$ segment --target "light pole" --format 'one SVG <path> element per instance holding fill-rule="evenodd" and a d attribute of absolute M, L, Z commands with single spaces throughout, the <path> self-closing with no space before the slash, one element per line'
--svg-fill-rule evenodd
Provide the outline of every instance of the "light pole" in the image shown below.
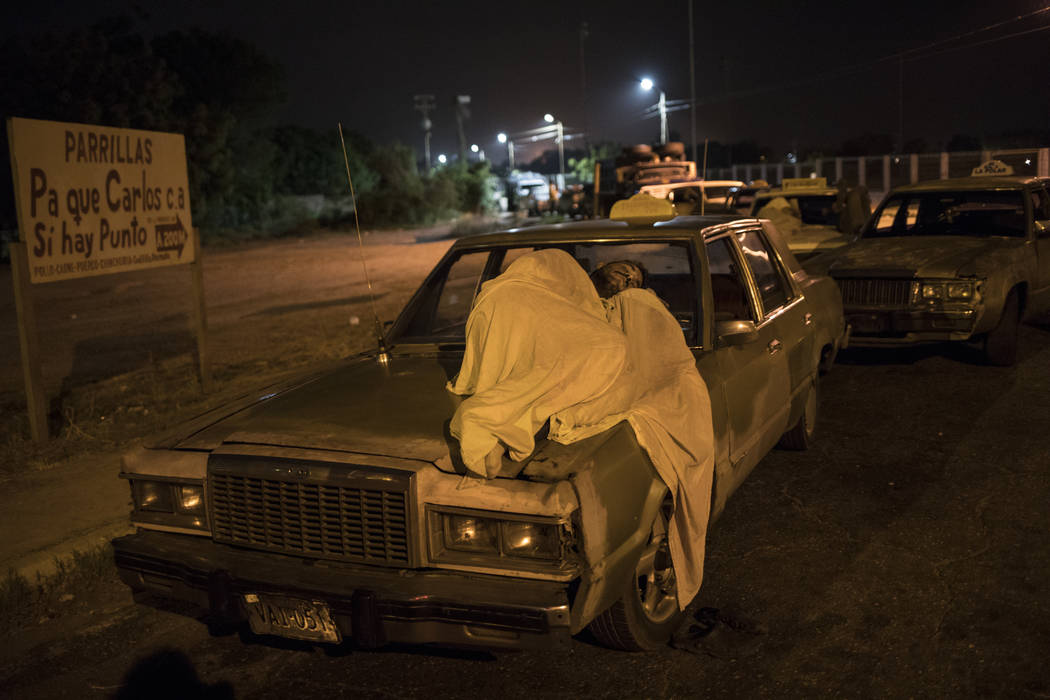
<path fill-rule="evenodd" d="M 667 110 L 665 92 L 661 89 L 659 92 L 658 108 L 660 117 L 661 129 L 661 144 L 666 144 L 668 139 L 667 126 Z M 647 92 L 653 89 L 654 85 L 653 81 L 649 78 L 643 78 L 640 82 L 640 87 Z"/>
<path fill-rule="evenodd" d="M 507 145 L 508 153 L 508 173 L 514 170 L 514 146 L 513 141 L 509 139 L 506 133 L 500 132 L 497 136 L 499 143 Z"/>
<path fill-rule="evenodd" d="M 556 120 L 550 113 L 544 114 L 544 120 L 548 123 L 553 124 L 556 129 L 556 139 L 558 144 L 559 160 L 559 188 L 564 188 L 564 129 L 563 124 L 560 120 Z"/>

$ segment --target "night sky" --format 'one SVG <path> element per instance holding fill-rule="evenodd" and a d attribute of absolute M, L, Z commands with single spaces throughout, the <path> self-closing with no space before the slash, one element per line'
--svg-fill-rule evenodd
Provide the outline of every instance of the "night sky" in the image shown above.
<path fill-rule="evenodd" d="M 545 2 L 381 2 L 259 1 L 156 3 L 104 1 L 22 4 L 3 32 L 37 32 L 48 27 L 61 31 L 118 13 L 140 16 L 145 33 L 195 26 L 226 31 L 257 44 L 286 68 L 289 100 L 276 120 L 332 129 L 338 121 L 380 142 L 400 140 L 422 151 L 421 115 L 412 109 L 414 93 L 435 94 L 433 154 L 457 150 L 452 101 L 458 93 L 472 96 L 472 116 L 466 128 L 468 142 L 477 142 L 497 163 L 507 156 L 495 137 L 499 131 L 514 133 L 541 125 L 544 112 L 551 112 L 573 130 L 587 130 L 591 141 L 652 142 L 659 136 L 659 119 L 641 120 L 641 112 L 656 101 L 655 93 L 641 93 L 637 79 L 650 76 L 671 100 L 689 99 L 687 0 Z M 882 58 L 962 35 L 958 40 L 910 54 L 904 62 L 904 141 L 920 138 L 936 149 L 958 132 L 986 138 L 986 145 L 1007 130 L 1050 130 L 1050 31 L 1039 31 L 977 46 L 969 44 L 1050 25 L 1050 11 L 976 34 L 972 31 L 1044 8 L 1048 0 L 1012 0 L 1003 2 L 886 0 L 868 5 L 837 1 L 716 3 L 694 0 L 698 140 L 753 140 L 783 153 L 799 146 L 833 155 L 844 139 L 867 133 L 898 133 L 898 60 Z M 671 113 L 670 130 L 689 140 L 689 111 Z M 581 22 L 588 23 L 581 71 Z"/>

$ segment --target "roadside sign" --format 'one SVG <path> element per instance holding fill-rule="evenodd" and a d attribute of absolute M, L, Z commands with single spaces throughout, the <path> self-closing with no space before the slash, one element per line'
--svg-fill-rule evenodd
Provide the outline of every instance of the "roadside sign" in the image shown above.
<path fill-rule="evenodd" d="M 10 118 L 7 126 L 21 242 L 26 245 L 29 282 L 34 284 L 153 267 L 194 262 L 196 252 L 191 240 L 192 221 L 183 135 L 178 134 L 18 118 Z"/>
<path fill-rule="evenodd" d="M 178 134 L 10 117 L 7 126 L 20 240 L 11 243 L 12 275 L 31 438 L 38 443 L 48 440 L 48 403 L 42 379 L 39 339 L 32 284 L 188 263 L 194 299 L 193 331 L 197 339 L 199 377 L 203 391 L 210 391 L 212 378 L 206 343 L 207 324 L 198 231 L 192 225 L 184 136 Z"/>

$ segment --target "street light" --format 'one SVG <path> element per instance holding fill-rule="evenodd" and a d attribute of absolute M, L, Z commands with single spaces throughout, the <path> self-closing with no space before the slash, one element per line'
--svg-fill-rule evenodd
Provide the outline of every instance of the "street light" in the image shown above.
<path fill-rule="evenodd" d="M 659 97 L 658 106 L 661 124 L 661 144 L 666 144 L 668 139 L 667 128 L 667 111 L 665 94 L 663 90 L 659 90 Z M 654 88 L 654 82 L 649 78 L 643 78 L 640 82 L 640 86 L 642 90 L 648 92 Z"/>
<path fill-rule="evenodd" d="M 508 153 L 508 172 L 513 171 L 514 167 L 514 145 L 505 132 L 501 132 L 496 136 L 499 143 L 507 145 Z"/>
<path fill-rule="evenodd" d="M 447 162 L 447 158 L 445 154 L 439 154 L 438 158 L 438 162 L 442 164 L 444 164 Z"/>
<path fill-rule="evenodd" d="M 546 113 L 543 118 L 548 123 L 553 124 L 556 130 L 556 139 L 558 144 L 559 160 L 559 187 L 564 187 L 564 130 L 563 123 L 559 120 L 556 121 L 552 114 Z"/>

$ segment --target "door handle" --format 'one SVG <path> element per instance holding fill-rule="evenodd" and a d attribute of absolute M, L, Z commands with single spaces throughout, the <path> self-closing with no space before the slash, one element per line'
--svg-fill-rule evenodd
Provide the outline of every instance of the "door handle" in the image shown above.
<path fill-rule="evenodd" d="M 804 325 L 811 325 L 813 321 L 813 314 L 808 312 L 804 315 Z"/>
<path fill-rule="evenodd" d="M 774 355 L 782 349 L 782 343 L 777 339 L 773 339 L 768 343 L 767 348 L 770 355 Z"/>

